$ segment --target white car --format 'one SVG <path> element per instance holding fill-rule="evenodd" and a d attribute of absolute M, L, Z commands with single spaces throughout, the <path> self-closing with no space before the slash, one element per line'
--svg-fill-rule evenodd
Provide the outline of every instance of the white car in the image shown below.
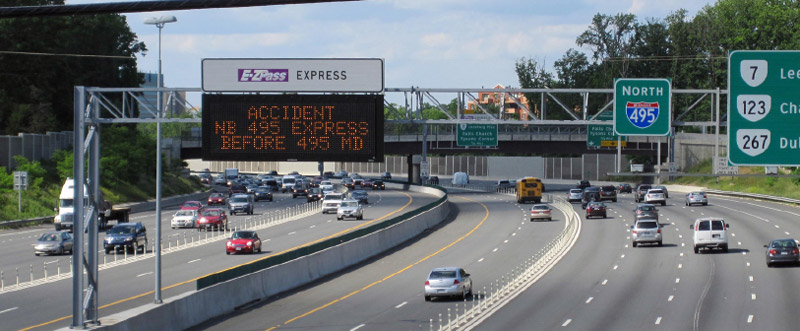
<path fill-rule="evenodd" d="M 182 228 L 187 227 L 191 228 L 195 227 L 198 219 L 198 214 L 196 210 L 178 210 L 174 215 L 171 220 L 171 228 L 174 229 L 180 227 Z"/>
<path fill-rule="evenodd" d="M 342 200 L 340 205 L 337 209 L 337 220 L 341 220 L 345 218 L 355 218 L 358 220 L 363 220 L 363 209 L 358 201 L 350 199 L 346 200 Z"/>
<path fill-rule="evenodd" d="M 665 195 L 663 191 L 659 189 L 652 189 L 648 190 L 644 197 L 644 202 L 648 204 L 654 204 L 659 203 L 663 206 L 667 205 L 666 204 L 666 199 Z"/>
<path fill-rule="evenodd" d="M 321 181 L 319 186 L 322 191 L 325 192 L 332 191 L 334 190 L 334 186 L 332 182 L 327 180 L 325 181 Z"/>
<path fill-rule="evenodd" d="M 326 214 L 330 212 L 332 213 L 336 213 L 344 198 L 344 194 L 340 193 L 328 193 L 323 199 L 323 203 L 322 214 Z"/>

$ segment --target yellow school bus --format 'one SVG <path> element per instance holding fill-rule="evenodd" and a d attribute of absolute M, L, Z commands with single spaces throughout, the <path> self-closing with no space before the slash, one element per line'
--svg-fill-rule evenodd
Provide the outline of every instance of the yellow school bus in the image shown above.
<path fill-rule="evenodd" d="M 525 177 L 517 181 L 516 188 L 516 198 L 518 203 L 524 203 L 528 201 L 532 201 L 535 203 L 540 203 L 542 196 L 543 185 L 540 179 L 533 177 Z"/>

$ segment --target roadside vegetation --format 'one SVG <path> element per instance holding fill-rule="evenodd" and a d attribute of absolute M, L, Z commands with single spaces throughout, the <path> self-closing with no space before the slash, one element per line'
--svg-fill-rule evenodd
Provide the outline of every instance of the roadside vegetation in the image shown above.
<path fill-rule="evenodd" d="M 762 194 L 800 199 L 800 177 L 744 177 L 722 176 L 717 178 L 712 176 L 694 176 L 692 177 L 681 177 L 667 183 L 668 184 L 686 185 L 706 187 L 710 189 L 751 193 Z M 705 174 L 709 174 L 713 173 L 713 167 L 710 159 L 702 162 L 688 169 L 686 173 Z M 765 168 L 763 167 L 739 167 L 739 174 L 765 174 Z M 800 174 L 800 169 L 793 167 L 783 167 L 778 171 L 782 174 Z"/>

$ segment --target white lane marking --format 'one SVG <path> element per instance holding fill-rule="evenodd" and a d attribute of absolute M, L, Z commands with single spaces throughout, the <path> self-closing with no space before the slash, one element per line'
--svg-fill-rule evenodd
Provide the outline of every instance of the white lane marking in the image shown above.
<path fill-rule="evenodd" d="M 194 259 L 196 260 L 192 260 L 188 262 L 189 264 L 192 263 L 200 261 L 202 259 Z"/>
<path fill-rule="evenodd" d="M 750 262 L 747 262 L 746 265 L 748 267 L 750 267 Z"/>
<path fill-rule="evenodd" d="M 289 235 L 293 235 L 297 233 L 294 231 L 289 233 L 287 234 Z"/>
<path fill-rule="evenodd" d="M 660 325 L 662 318 L 663 317 L 658 317 L 655 322 L 655 325 Z"/>
<path fill-rule="evenodd" d="M 364 324 L 363 324 L 356 326 L 357 327 L 351 329 L 350 331 L 354 331 L 359 329 L 364 326 L 366 325 Z"/>
<path fill-rule="evenodd" d="M 743 244 L 739 241 L 738 244 L 740 246 Z"/>
<path fill-rule="evenodd" d="M 496 252 L 498 249 L 498 248 L 496 248 L 492 250 L 494 251 L 492 252 Z"/>
<path fill-rule="evenodd" d="M 746 252 L 742 252 L 743 255 L 747 255 L 747 253 Z"/>
<path fill-rule="evenodd" d="M 732 237 L 735 237 L 735 233 L 731 233 Z"/>
<path fill-rule="evenodd" d="M 614 265 L 613 270 L 617 270 L 618 269 L 618 265 Z"/>
<path fill-rule="evenodd" d="M 481 258 L 476 262 L 482 262 L 484 259 L 485 258 Z"/>
<path fill-rule="evenodd" d="M 400 308 L 407 304 L 407 302 L 404 302 L 400 304 L 396 306 L 394 307 L 396 308 Z"/>
<path fill-rule="evenodd" d="M 685 243 L 681 243 L 681 247 L 685 247 Z"/>
<path fill-rule="evenodd" d="M 774 224 L 775 228 L 780 228 L 780 226 L 776 224 L 775 226 Z"/>
<path fill-rule="evenodd" d="M 791 234 L 789 232 L 785 232 L 785 233 L 787 236 Z"/>
<path fill-rule="evenodd" d="M 512 233 L 512 236 L 516 236 L 516 233 Z"/>
<path fill-rule="evenodd" d="M 676 278 L 675 281 L 676 285 L 677 284 L 680 282 L 680 278 Z"/>
<path fill-rule="evenodd" d="M 316 226 L 317 225 L 313 225 L 309 227 L 312 229 L 316 227 Z"/>
<path fill-rule="evenodd" d="M 0 314 L 12 311 L 18 309 L 18 307 L 12 307 L 14 308 L 10 308 L 5 310 L 0 311 Z"/>
<path fill-rule="evenodd" d="M 747 321 L 747 323 L 752 323 L 753 319 L 754 319 L 754 315 L 749 315 Z"/>
<path fill-rule="evenodd" d="M 681 269 L 682 269 L 682 264 L 678 264 L 678 268 Z"/>
<path fill-rule="evenodd" d="M 623 247 L 628 248 L 628 244 L 627 244 Z"/>
<path fill-rule="evenodd" d="M 593 297 L 589 297 L 585 302 L 587 304 L 589 304 L 593 299 Z"/>
<path fill-rule="evenodd" d="M 507 243 L 508 241 L 509 240 L 504 240 L 504 243 Z"/>
<path fill-rule="evenodd" d="M 626 256 L 623 254 L 622 253 L 621 258 L 624 258 Z"/>
<path fill-rule="evenodd" d="M 601 285 L 605 286 L 608 282 L 608 279 L 605 279 L 602 283 Z"/>
<path fill-rule="evenodd" d="M 754 277 L 752 276 L 753 275 L 749 276 L 749 281 L 752 282 L 754 281 Z"/>
<path fill-rule="evenodd" d="M 140 274 L 135 277 L 139 278 L 137 277 L 142 277 L 148 275 L 153 274 L 153 272 L 148 272 L 146 273 Z"/>
<path fill-rule="evenodd" d="M 683 257 L 684 255 L 684 253 L 680 253 L 680 256 Z"/>
<path fill-rule="evenodd" d="M 753 293 L 751 295 L 751 300 L 755 301 L 756 299 L 756 295 L 757 294 Z"/>
<path fill-rule="evenodd" d="M 567 319 L 562 325 L 562 327 L 566 327 L 567 326 L 571 323 L 572 319 Z"/>
<path fill-rule="evenodd" d="M 672 302 L 674 298 L 674 295 L 670 295 L 668 298 L 668 302 Z"/>
<path fill-rule="evenodd" d="M 679 238 L 682 238 L 682 235 L 679 235 Z"/>

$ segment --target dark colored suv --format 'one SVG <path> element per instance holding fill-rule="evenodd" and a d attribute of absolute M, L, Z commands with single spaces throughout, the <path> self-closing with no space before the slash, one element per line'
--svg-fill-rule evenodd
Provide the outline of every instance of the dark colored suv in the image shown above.
<path fill-rule="evenodd" d="M 634 194 L 634 198 L 637 203 L 644 202 L 644 197 L 647 193 L 647 191 L 651 189 L 653 185 L 647 184 L 639 184 L 641 185 L 637 186 L 636 191 Z"/>
<path fill-rule="evenodd" d="M 140 248 L 142 253 L 146 253 L 147 242 L 146 227 L 140 222 L 134 223 L 125 223 L 117 224 L 107 231 L 103 243 L 106 255 L 108 254 L 113 250 L 121 249 L 123 248 L 132 253 L 138 251 Z"/>
<path fill-rule="evenodd" d="M 617 195 L 616 188 L 612 185 L 605 185 L 600 188 L 600 195 L 601 201 L 606 200 L 610 200 L 613 202 L 617 202 Z"/>
<path fill-rule="evenodd" d="M 299 182 L 301 183 L 296 183 L 292 188 L 292 198 L 296 198 L 298 196 L 308 196 L 309 188 L 309 186 L 303 182 Z"/>
<path fill-rule="evenodd" d="M 590 182 L 587 180 L 581 180 L 577 186 L 577 188 L 582 189 L 582 190 L 586 188 L 591 186 Z"/>
<path fill-rule="evenodd" d="M 601 201 L 600 189 L 597 187 L 590 186 L 585 188 L 582 194 L 581 203 L 582 209 L 586 209 L 589 202 L 597 201 Z"/>

